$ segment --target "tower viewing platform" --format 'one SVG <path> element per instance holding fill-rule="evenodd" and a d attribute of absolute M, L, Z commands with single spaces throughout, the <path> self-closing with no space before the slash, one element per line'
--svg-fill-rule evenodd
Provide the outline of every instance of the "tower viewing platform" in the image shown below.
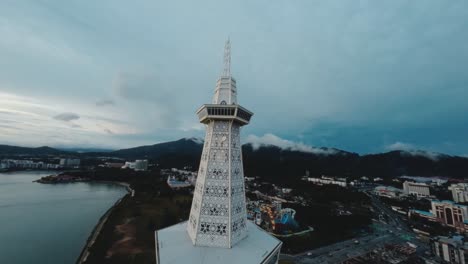
<path fill-rule="evenodd" d="M 209 104 L 204 104 L 197 112 L 197 114 L 201 123 L 208 124 L 212 121 L 217 120 L 231 120 L 236 122 L 242 126 L 248 124 L 253 113 L 242 107 L 238 105 L 231 105 Z"/>

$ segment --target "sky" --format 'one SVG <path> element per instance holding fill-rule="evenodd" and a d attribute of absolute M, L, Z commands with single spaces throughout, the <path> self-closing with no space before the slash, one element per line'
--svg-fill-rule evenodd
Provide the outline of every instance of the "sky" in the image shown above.
<path fill-rule="evenodd" d="M 123 148 L 174 140 L 184 137 L 204 137 L 204 129 L 194 113 L 201 105 L 211 101 L 216 81 L 222 70 L 223 44 L 229 36 L 232 46 L 232 74 L 237 79 L 238 102 L 254 113 L 251 123 L 242 130 L 242 141 L 258 144 L 270 143 L 306 147 L 332 147 L 360 153 L 373 153 L 399 149 L 408 150 L 419 149 L 456 155 L 468 155 L 468 1 L 412 0 L 373 1 L 341 0 L 314 1 L 246 0 L 231 1 L 79 0 L 2 0 L 0 7 L 0 144 L 30 146 Z"/>

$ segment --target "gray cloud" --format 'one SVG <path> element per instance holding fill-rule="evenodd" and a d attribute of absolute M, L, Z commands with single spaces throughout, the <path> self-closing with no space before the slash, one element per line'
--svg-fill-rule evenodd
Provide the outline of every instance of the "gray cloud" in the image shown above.
<path fill-rule="evenodd" d="M 186 116 L 186 112 L 181 112 L 179 106 L 186 98 L 177 91 L 174 90 L 172 86 L 166 83 L 165 78 L 162 78 L 154 72 L 125 72 L 127 73 L 119 72 L 113 81 L 113 89 L 115 93 L 121 100 L 125 100 L 132 112 L 137 113 L 141 115 L 143 109 L 145 109 L 145 123 L 150 120 L 153 121 L 152 125 L 167 128 L 173 128 L 179 124 L 181 115 Z"/>
<path fill-rule="evenodd" d="M 113 134 L 115 133 L 111 130 L 107 128 L 104 128 L 104 131 L 109 134 Z"/>
<path fill-rule="evenodd" d="M 65 112 L 67 113 L 62 113 L 57 115 L 53 117 L 54 119 L 67 122 L 80 119 L 80 116 L 78 114 L 69 112 Z"/>
<path fill-rule="evenodd" d="M 243 129 L 245 134 L 262 135 L 269 133 L 309 145 L 316 144 L 365 153 L 383 151 L 385 145 L 397 141 L 410 142 L 428 149 L 457 154 L 465 153 L 468 148 L 467 89 L 468 36 L 465 32 L 468 25 L 468 1 L 411 1 L 403 0 L 381 1 L 332 0 L 324 1 L 255 1 L 243 0 L 227 2 L 166 1 L 162 3 L 148 0 L 135 1 L 113 1 L 109 9 L 109 1 L 51 1 L 45 6 L 35 1 L 0 1 L 0 59 L 16 63 L 0 64 L 0 91 L 33 99 L 30 106 L 0 103 L 0 111 L 12 119 L 24 118 L 26 123 L 43 129 L 44 136 L 51 134 L 51 140 L 91 144 L 113 144 L 117 147 L 151 143 L 183 137 L 200 136 L 203 132 L 194 130 L 197 119 L 194 113 L 201 104 L 210 102 L 216 80 L 222 68 L 222 45 L 229 33 L 232 41 L 232 72 L 237 81 L 239 103 L 256 113 L 250 125 Z M 87 128 L 70 130 L 64 135 L 59 134 L 51 117 L 64 109 L 80 109 L 79 124 Z M 87 117 L 100 116 L 120 122 L 103 122 L 115 135 L 106 134 Z M 31 130 L 25 129 L 25 134 L 11 135 L 7 140 L 22 142 Z M 120 107 L 110 107 L 110 102 L 89 101 L 89 97 L 114 100 Z M 43 145 L 40 130 L 31 140 Z M 109 16 L 103 16 L 101 10 L 110 10 Z M 7 136 L 0 134 L 0 141 L 5 141 Z M 44 106 L 41 111 L 36 104 Z M 23 112 L 31 113 L 29 118 Z"/>
<path fill-rule="evenodd" d="M 115 102 L 113 100 L 109 99 L 102 99 L 104 100 L 100 100 L 96 102 L 96 106 L 108 106 L 115 105 Z"/>

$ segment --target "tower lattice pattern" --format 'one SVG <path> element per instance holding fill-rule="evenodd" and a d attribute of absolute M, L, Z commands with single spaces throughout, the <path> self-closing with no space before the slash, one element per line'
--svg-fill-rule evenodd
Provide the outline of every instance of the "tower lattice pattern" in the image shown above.
<path fill-rule="evenodd" d="M 247 235 L 246 224 L 246 213 L 243 169 L 241 147 L 239 134 L 240 130 L 240 125 L 232 121 L 211 121 L 207 126 L 206 136 L 195 189 L 191 212 L 189 220 L 188 231 L 191 238 L 195 245 L 202 246 L 212 246 L 229 248 Z"/>

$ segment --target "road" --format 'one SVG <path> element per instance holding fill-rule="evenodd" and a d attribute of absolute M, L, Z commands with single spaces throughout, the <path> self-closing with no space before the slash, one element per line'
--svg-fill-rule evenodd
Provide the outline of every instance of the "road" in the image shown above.
<path fill-rule="evenodd" d="M 375 248 L 381 247 L 386 244 L 410 242 L 418 246 L 417 250 L 421 253 L 428 250 L 428 246 L 422 242 L 418 240 L 409 227 L 402 221 L 401 217 L 387 206 L 382 203 L 379 198 L 368 192 L 364 192 L 370 197 L 374 209 L 387 220 L 383 221 L 378 221 L 374 223 L 375 233 L 370 235 L 365 236 L 340 242 L 327 246 L 312 250 L 296 255 L 281 255 L 281 259 L 290 260 L 300 264 L 331 263 L 340 263 L 348 258 L 365 254 Z M 358 243 L 355 242 L 358 239 Z"/>

